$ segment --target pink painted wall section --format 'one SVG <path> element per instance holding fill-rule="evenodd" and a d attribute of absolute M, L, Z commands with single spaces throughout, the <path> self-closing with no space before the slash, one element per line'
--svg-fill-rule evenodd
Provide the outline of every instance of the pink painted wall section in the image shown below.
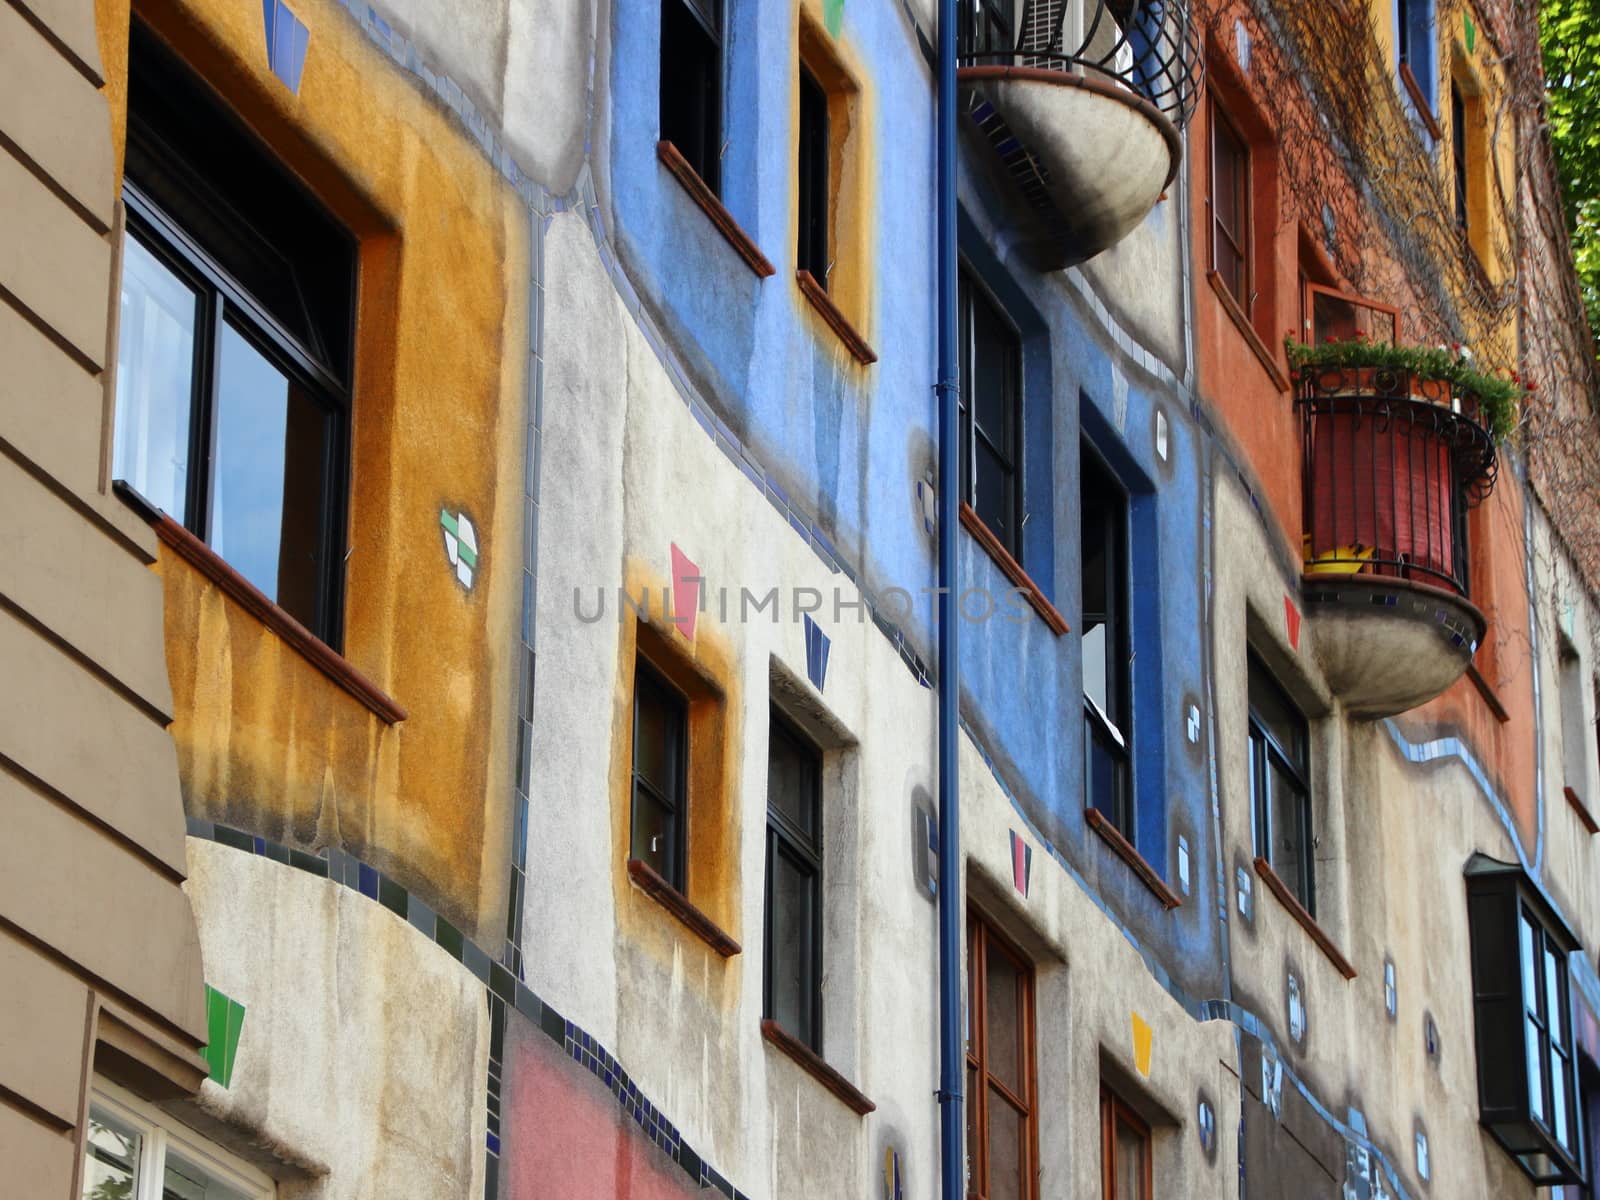
<path fill-rule="evenodd" d="M 533 1026 L 525 1026 L 514 1035 L 508 1028 L 502 1114 L 501 1200 L 686 1200 L 703 1197 L 680 1167 L 647 1139 L 609 1091 L 593 1076 L 569 1058 Z"/>

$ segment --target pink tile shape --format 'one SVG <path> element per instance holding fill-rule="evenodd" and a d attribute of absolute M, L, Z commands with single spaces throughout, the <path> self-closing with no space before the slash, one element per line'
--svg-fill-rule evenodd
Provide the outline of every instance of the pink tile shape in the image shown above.
<path fill-rule="evenodd" d="M 671 547 L 672 601 L 673 612 L 672 621 L 688 640 L 694 639 L 700 600 L 701 580 L 699 568 L 673 543 Z"/>

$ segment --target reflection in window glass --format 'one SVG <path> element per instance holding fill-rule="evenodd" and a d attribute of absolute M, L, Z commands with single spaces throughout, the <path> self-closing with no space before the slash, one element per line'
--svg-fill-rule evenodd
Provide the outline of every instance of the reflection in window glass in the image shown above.
<path fill-rule="evenodd" d="M 249 1200 L 247 1194 L 221 1182 L 213 1175 L 176 1152 L 168 1151 L 163 1177 L 162 1200 Z"/>
<path fill-rule="evenodd" d="M 196 292 L 162 263 L 135 236 L 126 238 L 121 291 L 113 472 L 160 509 L 183 521 L 186 514 L 196 319 L 199 301 Z"/>
<path fill-rule="evenodd" d="M 133 1200 L 138 1183 L 137 1173 L 142 1139 L 137 1131 L 96 1107 L 92 1106 L 86 1143 L 82 1192 L 82 1200 Z"/>

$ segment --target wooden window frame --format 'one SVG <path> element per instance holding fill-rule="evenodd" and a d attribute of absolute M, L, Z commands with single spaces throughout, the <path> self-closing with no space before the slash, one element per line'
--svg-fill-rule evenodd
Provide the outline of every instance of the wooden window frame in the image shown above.
<path fill-rule="evenodd" d="M 1036 976 L 1034 966 L 1027 956 L 976 909 L 969 909 L 967 925 L 968 1003 L 968 1039 L 965 1058 L 967 1070 L 976 1076 L 976 1095 L 968 1095 L 969 1129 L 976 1132 L 967 1149 L 967 1191 L 972 1200 L 984 1200 L 989 1194 L 989 1099 L 991 1087 L 1000 1090 L 1004 1102 L 1020 1113 L 1025 1134 L 1018 1193 L 1019 1200 L 1037 1200 L 1039 1165 L 1038 1092 L 1036 1052 Z M 989 1072 L 988 1039 L 987 957 L 991 944 L 1019 968 L 1018 1022 L 1023 1082 L 1028 1094 L 1022 1098 Z"/>
<path fill-rule="evenodd" d="M 819 1057 L 823 1054 L 823 1003 L 822 990 L 825 921 L 823 907 L 825 897 L 823 751 L 775 706 L 770 715 L 769 738 L 783 737 L 800 751 L 811 770 L 805 785 L 814 814 L 815 835 L 808 835 L 778 809 L 771 801 L 772 759 L 769 751 L 763 933 L 763 1019 L 776 1021 L 772 992 L 774 972 L 774 923 L 773 866 L 775 855 L 786 853 L 808 871 L 811 896 L 809 947 L 802 963 L 802 989 L 806 992 L 810 1010 L 809 1028 L 793 1029 L 783 1026 L 786 1032 Z"/>
<path fill-rule="evenodd" d="M 1209 226 L 1210 268 L 1218 277 L 1223 290 L 1232 298 L 1249 322 L 1253 324 L 1255 256 L 1253 242 L 1254 216 L 1254 166 L 1251 142 L 1217 96 L 1213 93 L 1209 98 L 1209 119 L 1206 202 Z M 1243 240 L 1243 245 L 1223 225 L 1217 212 L 1218 130 L 1224 130 L 1238 148 L 1239 177 L 1236 181 L 1239 209 L 1236 214 L 1240 227 L 1237 233 Z M 1219 231 L 1240 259 L 1240 295 L 1229 288 L 1218 264 L 1218 239 Z"/>
<path fill-rule="evenodd" d="M 1100 1093 L 1102 1179 L 1102 1195 L 1105 1200 L 1153 1200 L 1153 1142 L 1149 1124 L 1102 1082 Z M 1119 1124 L 1131 1129 L 1139 1136 L 1144 1146 L 1144 1169 L 1140 1195 L 1132 1197 L 1119 1195 L 1116 1190 L 1117 1172 L 1117 1128 Z"/>
<path fill-rule="evenodd" d="M 1313 920 L 1316 914 L 1316 884 L 1314 842 L 1315 803 L 1312 782 L 1310 722 L 1265 664 L 1251 651 L 1247 681 L 1250 785 L 1256 857 L 1267 864 Z M 1268 767 L 1277 765 L 1297 787 L 1297 799 L 1305 824 L 1301 867 L 1305 896 L 1288 887 L 1288 881 L 1273 858 L 1273 798 Z M 1263 719 L 1258 717 L 1255 696 L 1257 682 L 1276 691 L 1278 702 L 1297 718 L 1304 741 L 1304 760 L 1298 763 L 1291 749 L 1282 745 Z"/>
<path fill-rule="evenodd" d="M 960 502 L 968 505 L 1019 568 L 1024 564 L 1022 526 L 1026 516 L 1024 469 L 1025 451 L 1022 336 L 1002 306 L 971 272 L 962 268 L 958 277 L 958 318 L 961 361 L 959 373 L 958 422 L 967 453 L 961 465 Z M 1006 349 L 1008 369 L 1002 400 L 1009 424 L 1007 446 L 999 446 L 979 428 L 972 392 L 978 351 L 977 305 L 986 305 L 1010 339 Z M 1007 481 L 1006 489 L 1010 520 L 1007 538 L 977 508 L 977 460 L 980 436 L 985 447 L 999 460 Z"/>
<path fill-rule="evenodd" d="M 674 823 L 673 840 L 667 864 L 672 870 L 656 872 L 665 884 L 681 895 L 687 896 L 687 859 L 689 804 L 687 781 L 690 744 L 689 731 L 689 698 L 657 667 L 641 653 L 636 662 L 631 713 L 632 727 L 630 763 L 630 859 L 649 863 L 634 851 L 633 832 L 641 791 L 672 815 Z M 668 797 L 655 785 L 641 776 L 639 770 L 639 710 L 642 687 L 653 689 L 674 706 L 677 720 L 675 735 L 676 749 L 673 786 L 676 794 Z"/>

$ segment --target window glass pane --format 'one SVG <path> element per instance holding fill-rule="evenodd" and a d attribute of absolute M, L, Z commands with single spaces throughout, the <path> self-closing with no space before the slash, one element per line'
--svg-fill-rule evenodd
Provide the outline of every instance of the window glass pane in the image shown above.
<path fill-rule="evenodd" d="M 828 177 L 829 139 L 827 94 L 812 73 L 801 65 L 799 86 L 800 100 L 798 150 L 799 218 L 797 257 L 798 268 L 808 270 L 822 289 L 828 288 Z"/>
<path fill-rule="evenodd" d="M 1567 1097 L 1566 1093 L 1568 1067 L 1561 1055 L 1551 1054 L 1550 1067 L 1552 1102 L 1552 1128 L 1557 1141 L 1564 1146 L 1568 1144 L 1569 1132 Z"/>
<path fill-rule="evenodd" d="M 1536 969 L 1537 963 L 1535 946 L 1537 935 L 1527 915 L 1524 911 L 1519 914 L 1519 945 L 1525 1010 L 1531 1015 L 1539 1016 L 1544 1009 L 1538 997 L 1540 977 Z"/>
<path fill-rule="evenodd" d="M 989 1127 L 988 1149 L 989 1157 L 988 1200 L 1021 1200 L 1027 1193 L 1024 1185 L 1023 1172 L 1027 1157 L 1023 1143 L 1026 1122 L 1005 1098 L 991 1087 L 987 1092 Z"/>
<path fill-rule="evenodd" d="M 224 325 L 221 339 L 214 431 L 215 446 L 208 541 L 239 573 L 309 628 L 316 629 L 328 417 L 308 393 L 265 357 L 231 325 Z"/>
<path fill-rule="evenodd" d="M 1003 1083 L 1018 1095 L 1025 1095 L 1022 1034 L 1019 1011 L 1021 981 L 1018 969 L 1012 961 L 994 942 L 989 941 L 987 957 L 987 970 L 988 1070 L 991 1076 Z"/>
<path fill-rule="evenodd" d="M 1095 716 L 1086 713 L 1086 804 L 1104 814 L 1130 841 L 1134 840 L 1131 817 L 1126 800 L 1126 750 L 1117 746 L 1112 735 Z"/>
<path fill-rule="evenodd" d="M 670 805 L 678 801 L 682 729 L 682 711 L 676 697 L 642 665 L 637 671 L 635 695 L 634 771 L 653 786 Z"/>
<path fill-rule="evenodd" d="M 974 509 L 1006 549 L 1015 556 L 1017 540 L 1012 511 L 1012 490 L 1015 482 L 1011 471 L 994 452 L 983 438 L 978 437 L 975 446 Z"/>
<path fill-rule="evenodd" d="M 1115 1200 L 1144 1200 L 1145 1158 L 1148 1143 L 1141 1133 L 1123 1120 L 1118 1119 L 1115 1124 Z"/>
<path fill-rule="evenodd" d="M 660 137 L 672 143 L 713 192 L 719 191 L 721 68 L 719 45 L 709 30 L 714 29 L 715 3 L 697 6 L 695 11 L 683 0 L 663 0 L 661 8 Z"/>
<path fill-rule="evenodd" d="M 1308 911 L 1313 910 L 1309 872 L 1310 846 L 1310 827 L 1307 796 L 1275 760 L 1269 764 L 1271 795 L 1271 849 L 1268 857 L 1273 868 Z"/>
<path fill-rule="evenodd" d="M 768 800 L 770 809 L 780 813 L 802 833 L 814 839 L 818 831 L 818 765 L 815 753 L 791 734 L 783 724 L 773 720 L 769 742 Z"/>
<path fill-rule="evenodd" d="M 769 946 L 771 1017 L 815 1049 L 815 981 L 813 939 L 815 931 L 816 878 L 811 869 L 786 852 L 776 838 L 769 839 L 769 870 L 771 878 Z"/>
<path fill-rule="evenodd" d="M 1349 340 L 1361 334 L 1371 341 L 1392 342 L 1395 338 L 1395 315 L 1347 297 L 1316 291 L 1313 295 L 1313 342 L 1320 344 L 1331 338 L 1338 340 Z"/>
<path fill-rule="evenodd" d="M 677 817 L 642 784 L 636 781 L 633 795 L 630 856 L 646 863 L 675 887 L 682 891 L 682 881 L 679 875 L 676 850 Z"/>
<path fill-rule="evenodd" d="M 1525 1031 L 1530 1110 L 1533 1116 L 1541 1120 L 1546 1120 L 1544 1053 L 1542 1031 L 1531 1017 L 1525 1020 Z"/>
<path fill-rule="evenodd" d="M 138 1167 L 142 1138 L 136 1130 L 97 1108 L 91 1108 L 85 1148 L 82 1200 L 133 1200 L 138 1186 Z"/>
<path fill-rule="evenodd" d="M 1245 261 L 1242 255 L 1219 229 L 1215 239 L 1214 267 L 1229 292 L 1241 305 L 1246 302 L 1244 282 L 1245 278 Z"/>
<path fill-rule="evenodd" d="M 1249 662 L 1249 706 L 1252 717 L 1270 733 L 1290 762 L 1303 771 L 1307 765 L 1307 725 L 1304 718 L 1283 693 L 1278 684 L 1252 656 Z"/>
<path fill-rule="evenodd" d="M 114 437 L 113 476 L 124 480 L 148 500 L 183 523 L 189 519 L 186 510 L 195 336 L 199 300 L 196 292 L 155 257 L 135 236 L 124 238 Z"/>
<path fill-rule="evenodd" d="M 1544 951 L 1545 993 L 1547 1022 L 1552 1042 L 1563 1047 L 1567 1041 L 1565 1029 L 1565 1007 L 1562 1003 L 1563 993 L 1561 974 L 1562 968 L 1561 958 L 1546 941 Z"/>
<path fill-rule="evenodd" d="M 175 1151 L 169 1150 L 166 1157 L 163 1181 L 162 1200 L 249 1200 L 249 1194 L 222 1183 L 213 1175 Z"/>
<path fill-rule="evenodd" d="M 1012 453 L 1013 411 L 1014 398 L 1013 383 L 1014 364 L 1018 349 L 1016 335 L 985 297 L 974 291 L 972 298 L 974 348 L 972 393 L 974 397 L 975 419 L 979 427 L 995 446 L 1008 456 Z"/>
<path fill-rule="evenodd" d="M 1219 109 L 1212 107 L 1213 133 L 1212 203 L 1214 217 L 1237 242 L 1242 223 L 1237 220 L 1243 197 L 1239 176 L 1242 148 Z"/>

